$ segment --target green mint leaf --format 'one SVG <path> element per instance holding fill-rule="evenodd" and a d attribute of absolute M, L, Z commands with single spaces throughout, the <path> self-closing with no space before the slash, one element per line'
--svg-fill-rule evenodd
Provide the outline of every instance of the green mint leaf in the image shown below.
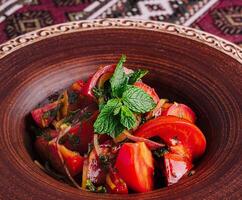
<path fill-rule="evenodd" d="M 137 87 L 129 85 L 122 95 L 122 99 L 124 104 L 125 105 L 131 110 L 134 112 L 139 113 L 144 113 L 148 112 L 153 109 L 156 105 L 152 98 L 146 93 L 141 89 Z"/>
<path fill-rule="evenodd" d="M 101 103 L 97 106 L 99 107 L 99 111 L 100 111 L 104 108 L 105 104 L 105 102 Z"/>
<path fill-rule="evenodd" d="M 121 107 L 118 107 L 114 109 L 113 113 L 114 115 L 118 115 L 120 111 Z"/>
<path fill-rule="evenodd" d="M 129 78 L 129 82 L 127 82 L 131 85 L 140 80 L 141 80 L 141 78 L 145 76 L 148 72 L 148 70 L 143 70 L 139 69 L 135 71 L 131 74 L 130 74 Z"/>
<path fill-rule="evenodd" d="M 86 189 L 92 192 L 101 193 L 107 193 L 107 191 L 106 187 L 101 185 L 101 186 L 96 187 L 91 181 L 90 179 L 87 179 L 86 184 Z"/>
<path fill-rule="evenodd" d="M 106 81 L 104 84 L 103 91 L 104 89 L 104 100 L 107 101 L 112 98 L 112 92 L 111 85 L 110 81 Z"/>
<path fill-rule="evenodd" d="M 110 80 L 112 92 L 112 95 L 115 97 L 120 97 L 122 94 L 124 88 L 127 83 L 128 79 L 127 75 L 125 73 L 123 68 L 123 64 L 126 60 L 126 56 L 124 55 L 123 54 L 119 61 L 117 65 L 113 75 Z"/>
<path fill-rule="evenodd" d="M 107 193 L 107 190 L 105 186 L 98 186 L 96 192 L 99 193 Z"/>
<path fill-rule="evenodd" d="M 121 109 L 121 121 L 120 121 L 123 126 L 125 126 L 128 130 L 134 127 L 136 123 L 136 119 L 132 111 L 126 106 L 122 106 Z"/>
<path fill-rule="evenodd" d="M 119 122 L 116 124 L 116 126 L 114 132 L 110 135 L 111 137 L 116 138 L 118 136 L 124 131 L 125 127 Z M 119 121 L 120 121 L 120 119 L 115 119 Z"/>
<path fill-rule="evenodd" d="M 95 192 L 96 191 L 96 187 L 94 185 L 89 178 L 86 182 L 86 189 L 88 189 L 90 191 Z"/>
<path fill-rule="evenodd" d="M 101 134 L 105 134 L 105 133 L 109 135 L 113 134 L 119 122 L 119 119 L 116 119 L 113 113 L 116 108 L 122 106 L 122 104 L 120 100 L 118 99 L 112 99 L 107 102 L 107 103 L 102 109 L 96 120 L 94 124 L 94 131 L 97 133 Z"/>

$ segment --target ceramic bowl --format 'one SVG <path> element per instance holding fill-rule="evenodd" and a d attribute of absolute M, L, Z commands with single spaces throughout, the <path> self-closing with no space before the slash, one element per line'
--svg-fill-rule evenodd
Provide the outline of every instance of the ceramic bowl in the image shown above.
<path fill-rule="evenodd" d="M 0 46 L 0 125 L 1 129 L 0 146 L 0 199 L 16 199 L 55 200 L 126 199 L 209 199 L 240 199 L 242 182 L 242 136 L 241 131 L 242 101 L 242 50 L 233 44 L 217 37 L 191 28 L 165 23 L 119 19 L 118 20 L 106 19 L 101 20 L 70 22 L 41 29 L 16 38 Z M 150 72 L 144 81 L 156 88 L 160 97 L 185 103 L 192 107 L 198 116 L 198 125 L 205 134 L 207 141 L 206 153 L 197 164 L 193 176 L 184 178 L 178 183 L 172 186 L 141 194 L 118 195 L 106 194 L 97 194 L 79 190 L 64 183 L 58 181 L 43 172 L 33 161 L 35 154 L 32 146 L 31 137 L 26 130 L 25 118 L 36 105 L 52 93 L 66 87 L 75 80 L 85 79 L 101 65 L 116 63 L 121 54 L 127 54 L 127 61 L 126 66 L 132 68 L 147 68 Z"/>

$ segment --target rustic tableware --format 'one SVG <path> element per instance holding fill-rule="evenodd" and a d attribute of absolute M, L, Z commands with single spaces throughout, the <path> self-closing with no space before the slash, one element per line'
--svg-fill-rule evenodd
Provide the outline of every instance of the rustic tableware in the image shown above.
<path fill-rule="evenodd" d="M 177 25 L 147 21 L 119 20 L 99 20 L 72 22 L 53 26 L 41 29 L 16 38 L 0 46 L 0 125 L 1 129 L 0 146 L 0 199 L 13 199 L 56 200 L 66 199 L 70 200 L 91 199 L 187 199 L 240 199 L 242 184 L 242 136 L 241 132 L 242 96 L 242 50 L 238 47 L 213 35 Z M 39 102 L 55 91 L 66 87 L 75 80 L 82 78 L 86 79 L 100 65 L 116 63 L 121 54 L 126 54 L 128 59 L 126 66 L 133 68 L 148 68 L 150 72 L 145 81 L 158 88 L 160 97 L 165 97 L 186 103 L 192 107 L 198 115 L 198 124 L 205 134 L 207 139 L 207 151 L 195 169 L 196 173 L 190 177 L 186 177 L 175 185 L 143 194 L 115 195 L 88 193 L 67 185 L 54 179 L 42 171 L 33 161 L 35 154 L 32 148 L 31 137 L 26 131 L 25 117 Z"/>

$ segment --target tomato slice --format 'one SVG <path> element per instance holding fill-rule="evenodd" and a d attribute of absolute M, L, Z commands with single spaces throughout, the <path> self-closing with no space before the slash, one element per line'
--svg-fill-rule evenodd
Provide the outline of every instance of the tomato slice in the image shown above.
<path fill-rule="evenodd" d="M 164 154 L 164 168 L 163 173 L 164 171 L 166 179 L 166 183 L 168 186 L 178 182 L 192 167 L 192 165 L 191 161 L 187 159 L 187 158 L 177 154 L 173 153 L 168 153 Z"/>
<path fill-rule="evenodd" d="M 110 170 L 106 177 L 106 182 L 108 190 L 110 193 L 119 194 L 128 194 L 128 191 L 127 184 L 122 180 L 120 176 L 115 170 L 111 169 Z"/>
<path fill-rule="evenodd" d="M 58 147 L 62 156 L 69 171 L 72 177 L 78 174 L 82 171 L 83 167 L 84 158 L 77 152 L 72 151 L 68 149 L 64 146 L 62 145 L 58 145 L 57 147 L 56 140 L 54 139 L 50 141 L 48 146 L 49 154 L 49 160 L 51 163 L 52 167 L 62 174 L 66 174 L 65 173 L 64 167 L 62 163 L 58 152 Z"/>
<path fill-rule="evenodd" d="M 187 160 L 192 161 L 191 153 L 189 149 L 183 145 L 182 144 L 178 144 L 173 146 L 172 147 L 171 145 L 169 149 L 170 153 L 176 154 L 187 159 Z"/>
<path fill-rule="evenodd" d="M 177 116 L 177 117 L 185 119 L 191 122 L 191 123 L 195 123 L 196 117 L 196 116 L 192 109 L 184 104 L 181 104 L 175 103 L 167 109 L 168 110 L 161 115 L 168 116 L 168 115 L 173 116 Z"/>
<path fill-rule="evenodd" d="M 124 180 L 129 188 L 136 192 L 145 192 L 153 190 L 154 184 L 153 176 L 154 172 L 154 163 L 151 151 L 147 147 L 144 142 L 139 142 L 137 143 L 127 143 L 123 144 L 119 152 L 115 165 L 121 178 Z"/>
<path fill-rule="evenodd" d="M 79 123 L 73 126 L 67 134 L 65 139 L 64 146 L 71 150 L 76 151 L 78 151 L 82 155 L 86 153 L 88 149 L 88 143 L 91 143 L 92 140 L 94 135 L 94 130 L 93 125 L 97 117 L 98 113 L 98 111 L 96 111 L 87 119 L 85 119 Z"/>
<path fill-rule="evenodd" d="M 70 150 L 65 147 L 66 146 L 61 145 L 60 144 L 59 149 L 62 155 L 66 165 L 72 177 L 78 174 L 82 171 L 83 167 L 84 158 L 78 153 Z"/>
<path fill-rule="evenodd" d="M 150 120 L 141 126 L 140 127 L 135 133 L 135 135 L 140 137 L 149 138 L 157 136 L 161 138 L 167 145 L 173 146 L 180 142 L 182 144 L 190 150 L 193 159 L 195 159 L 201 156 L 205 151 L 206 145 L 206 141 L 205 137 L 201 131 L 197 126 L 186 120 L 173 116 L 160 116 L 160 117 Z"/>
<path fill-rule="evenodd" d="M 48 146 L 49 141 L 58 136 L 58 135 L 57 131 L 51 129 L 47 129 L 47 130 L 42 131 L 42 135 L 36 137 L 36 139 L 34 145 L 36 150 L 41 158 L 46 159 L 50 158 L 49 157 L 49 153 Z"/>
<path fill-rule="evenodd" d="M 55 102 L 48 104 L 40 108 L 38 108 L 32 111 L 31 114 L 34 120 L 39 127 L 43 128 L 48 127 L 51 122 L 53 121 L 57 114 L 57 109 L 58 103 L 56 100 Z"/>
<path fill-rule="evenodd" d="M 146 84 L 142 82 L 135 82 L 134 85 L 135 86 L 141 89 L 149 95 L 150 95 L 156 104 L 158 103 L 160 99 L 158 95 L 155 91 L 154 88 L 152 88 Z"/>

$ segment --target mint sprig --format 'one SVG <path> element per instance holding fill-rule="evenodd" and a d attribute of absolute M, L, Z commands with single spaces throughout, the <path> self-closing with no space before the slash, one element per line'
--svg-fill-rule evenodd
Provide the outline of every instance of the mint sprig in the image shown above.
<path fill-rule="evenodd" d="M 114 71 L 113 75 L 110 80 L 112 92 L 112 95 L 115 97 L 120 97 L 124 88 L 128 81 L 128 78 L 124 71 L 123 65 L 126 60 L 126 56 L 124 55 L 122 55 L 122 56 L 116 67 L 115 71 Z"/>
<path fill-rule="evenodd" d="M 130 108 L 133 112 L 140 113 L 144 113 L 148 112 L 153 108 L 154 108 L 156 104 L 155 103 L 151 97 L 141 89 L 137 87 L 129 85 L 124 92 L 122 96 L 122 100 L 124 104 L 125 105 Z"/>
<path fill-rule="evenodd" d="M 148 112 L 153 109 L 156 105 L 152 98 L 145 92 L 141 89 L 137 87 L 132 85 L 134 83 L 139 80 L 149 72 L 145 70 L 138 70 L 134 72 L 130 75 L 126 75 L 124 71 L 123 64 L 126 60 L 126 57 L 123 55 L 117 65 L 113 75 L 110 80 L 111 90 L 111 94 L 112 98 L 107 101 L 106 104 L 103 104 L 99 115 L 94 124 L 94 132 L 101 134 L 107 134 L 114 138 L 123 132 L 124 128 L 129 130 L 135 127 L 136 121 L 135 113 L 144 113 Z"/>
<path fill-rule="evenodd" d="M 106 134 L 112 135 L 115 131 L 116 127 L 118 126 L 119 120 L 117 119 L 116 118 L 113 112 L 116 108 L 122 106 L 120 100 L 116 99 L 112 99 L 107 102 L 107 103 L 102 109 L 96 120 L 94 124 L 94 131 L 97 133 L 103 134 L 108 133 Z"/>
<path fill-rule="evenodd" d="M 130 129 L 134 127 L 136 123 L 136 119 L 134 114 L 133 113 L 129 108 L 130 107 L 128 107 L 124 105 L 124 106 L 121 107 L 121 114 L 120 121 L 122 125 L 128 129 Z"/>
<path fill-rule="evenodd" d="M 128 83 L 131 85 L 140 80 L 141 80 L 141 78 L 145 76 L 148 72 L 148 70 L 145 70 L 139 69 L 133 72 L 133 73 L 129 75 L 129 79 Z"/>

